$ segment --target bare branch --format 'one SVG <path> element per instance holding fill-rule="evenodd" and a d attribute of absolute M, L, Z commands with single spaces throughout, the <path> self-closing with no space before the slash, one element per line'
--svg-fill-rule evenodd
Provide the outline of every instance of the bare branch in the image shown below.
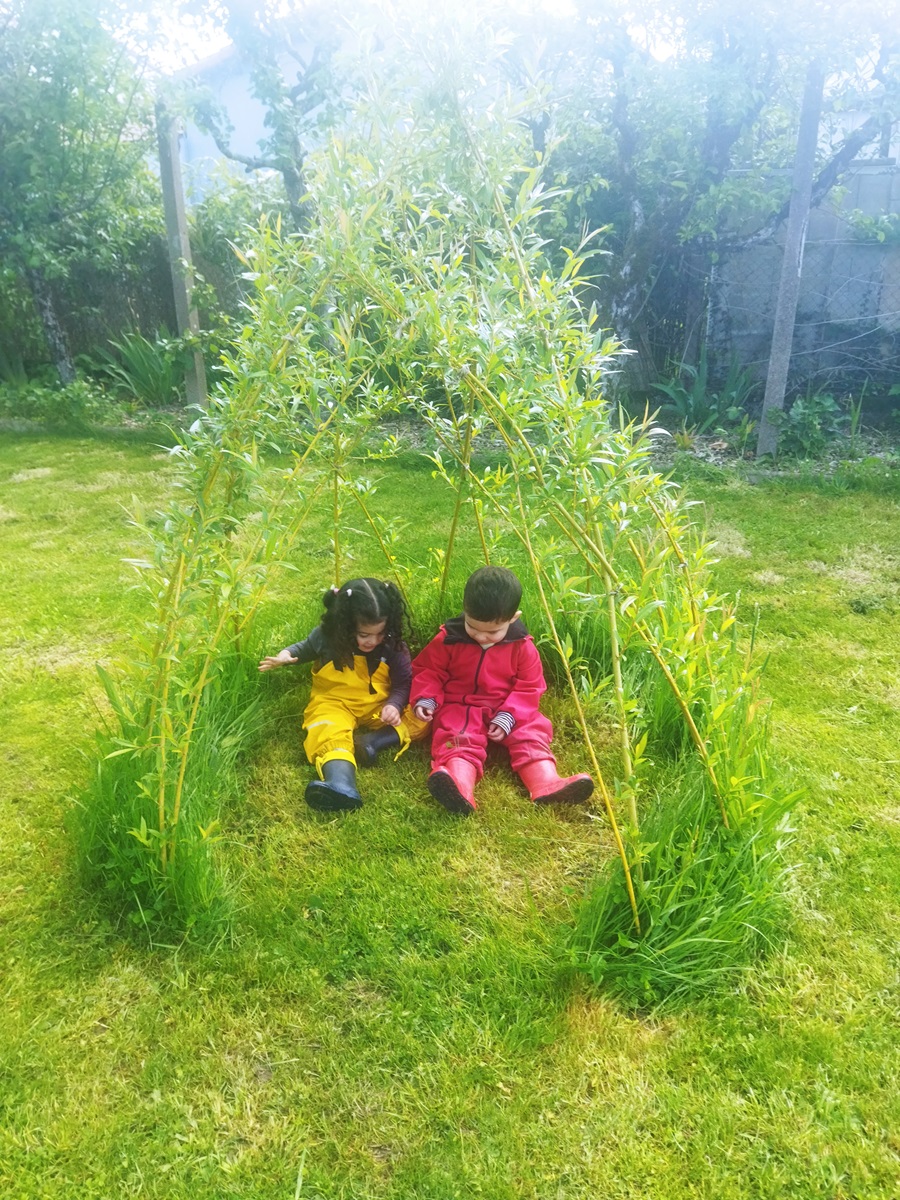
<path fill-rule="evenodd" d="M 810 207 L 817 207 L 840 180 L 863 148 L 882 134 L 883 117 L 880 112 L 874 114 L 848 136 L 840 148 L 818 173 L 814 181 Z M 789 198 L 762 227 L 750 236 L 721 243 L 728 248 L 746 248 L 771 239 L 782 223 L 786 220 L 790 206 Z"/>

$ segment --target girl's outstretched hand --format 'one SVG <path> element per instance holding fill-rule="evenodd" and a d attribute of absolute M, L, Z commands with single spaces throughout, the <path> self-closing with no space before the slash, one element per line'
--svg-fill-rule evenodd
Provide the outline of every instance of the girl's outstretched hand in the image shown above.
<path fill-rule="evenodd" d="M 391 704 L 385 704 L 382 708 L 380 714 L 381 720 L 386 724 L 395 727 L 399 725 L 401 720 L 401 714 L 398 708 Z"/>
<path fill-rule="evenodd" d="M 263 672 L 275 669 L 284 665 L 296 663 L 298 659 L 290 655 L 287 649 L 283 649 L 277 656 L 266 656 L 259 664 L 259 671 Z"/>

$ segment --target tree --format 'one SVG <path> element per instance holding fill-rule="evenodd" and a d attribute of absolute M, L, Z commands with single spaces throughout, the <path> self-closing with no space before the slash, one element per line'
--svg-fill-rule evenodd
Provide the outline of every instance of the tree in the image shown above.
<path fill-rule="evenodd" d="M 676 346 L 681 360 L 697 361 L 704 322 L 705 286 L 717 255 L 743 242 L 770 237 L 787 215 L 788 182 L 780 173 L 790 167 L 803 78 L 811 54 L 823 62 L 829 75 L 825 114 L 854 106 L 871 114 L 861 127 L 822 150 L 812 203 L 819 203 L 863 147 L 891 126 L 900 92 L 891 13 L 881 0 L 806 4 L 788 13 L 774 0 L 583 0 L 572 18 L 524 17 L 520 8 L 505 11 L 500 1 L 483 15 L 482 43 L 473 49 L 478 62 L 487 48 L 480 97 L 487 110 L 502 86 L 512 81 L 533 134 L 534 161 L 540 159 L 573 194 L 566 214 L 547 218 L 548 238 L 569 246 L 579 245 L 584 229 L 605 229 L 603 276 L 593 289 L 605 323 L 638 354 L 631 359 L 631 380 L 646 388 Z M 223 23 L 249 70 L 253 93 L 265 106 L 270 133 L 255 156 L 234 153 L 226 115 L 206 98 L 194 110 L 223 153 L 250 168 L 272 168 L 282 173 L 295 228 L 309 220 L 304 173 L 307 154 L 374 65 L 374 74 L 385 79 L 393 69 L 400 90 L 433 73 L 457 35 L 461 14 L 428 10 L 403 15 L 384 3 L 379 34 L 369 39 L 378 54 L 357 70 L 353 84 L 335 68 L 334 42 L 354 40 L 348 5 L 307 6 L 287 17 L 268 0 L 187 0 L 194 9 Z M 658 296 L 691 273 L 695 282 L 663 316 Z M 438 49 L 401 69 L 396 65 L 417 38 Z M 355 6 L 356 23 L 370 22 L 374 6 Z"/>
<path fill-rule="evenodd" d="M 757 446 L 757 456 L 776 453 L 778 444 L 778 424 L 772 418 L 783 411 L 800 285 L 806 224 L 808 220 L 824 81 L 819 63 L 812 62 L 809 67 L 799 127 L 791 197 L 772 341 Z"/>
<path fill-rule="evenodd" d="M 651 0 L 597 4 L 595 0 L 582 0 L 575 17 L 534 31 L 547 39 L 533 60 L 532 74 L 547 81 L 551 152 L 557 176 L 575 190 L 569 213 L 569 238 L 577 238 L 581 224 L 607 229 L 606 248 L 612 251 L 598 295 L 607 323 L 638 352 L 635 379 L 645 386 L 655 377 L 651 341 L 654 291 L 665 272 L 692 269 L 704 280 L 716 253 L 751 237 L 769 238 L 787 216 L 788 182 L 773 173 L 792 163 L 796 119 L 807 63 L 814 54 L 829 73 L 826 107 L 834 114 L 842 108 L 864 107 L 871 115 L 862 126 L 821 152 L 812 203 L 819 203 L 865 145 L 880 136 L 897 113 L 900 87 L 894 13 L 868 3 L 805 6 L 789 11 L 769 0 L 740 4 L 733 0 Z M 684 357 L 695 354 L 703 307 L 681 315 Z"/>
<path fill-rule="evenodd" d="M 140 69 L 123 42 L 117 41 L 109 30 L 120 14 L 100 0 L 8 0 L 0 6 L 0 252 L 30 290 L 54 364 L 63 383 L 74 379 L 74 366 L 54 294 L 53 282 L 66 278 L 78 262 L 114 262 L 150 219 L 159 221 L 149 198 L 155 190 L 145 162 L 152 145 L 152 111 Z"/>
<path fill-rule="evenodd" d="M 248 3 L 244 0 L 200 0 L 190 8 L 219 23 L 227 33 L 248 72 L 251 94 L 264 106 L 270 135 L 260 142 L 258 155 L 240 154 L 231 144 L 232 127 L 227 113 L 207 88 L 194 89 L 187 102 L 199 127 L 211 135 L 222 155 L 250 170 L 275 170 L 283 181 L 293 227 L 302 229 L 307 219 L 303 163 L 319 128 L 332 123 L 339 97 L 333 74 L 332 56 L 339 43 L 332 12 L 312 4 L 290 18 L 271 12 L 265 3 Z"/>

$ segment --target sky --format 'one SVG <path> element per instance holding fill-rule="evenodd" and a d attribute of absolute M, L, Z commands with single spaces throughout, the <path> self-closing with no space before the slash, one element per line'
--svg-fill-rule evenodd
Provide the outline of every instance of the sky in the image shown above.
<path fill-rule="evenodd" d="M 160 47 L 151 57 L 154 66 L 164 74 L 171 74 L 212 56 L 229 45 L 230 41 L 223 31 L 174 12 L 163 18 L 164 35 Z M 574 0 L 519 0 L 518 5 L 524 12 L 535 8 L 560 16 L 571 15 L 575 10 Z M 465 4 L 471 9 L 489 11 L 496 6 L 489 0 L 456 0 L 449 8 L 449 12 Z M 285 13 L 303 6 L 289 0 L 284 0 Z M 515 0 L 506 0 L 506 8 L 515 5 Z M 414 5 L 418 0 L 409 0 Z"/>

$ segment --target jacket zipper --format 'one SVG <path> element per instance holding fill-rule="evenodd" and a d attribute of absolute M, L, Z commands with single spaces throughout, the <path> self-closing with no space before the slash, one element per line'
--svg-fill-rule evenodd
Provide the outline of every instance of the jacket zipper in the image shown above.
<path fill-rule="evenodd" d="M 485 655 L 488 647 L 482 647 L 480 651 L 480 657 L 478 666 L 477 666 L 472 685 L 472 692 L 474 693 L 477 686 L 478 679 Z"/>

